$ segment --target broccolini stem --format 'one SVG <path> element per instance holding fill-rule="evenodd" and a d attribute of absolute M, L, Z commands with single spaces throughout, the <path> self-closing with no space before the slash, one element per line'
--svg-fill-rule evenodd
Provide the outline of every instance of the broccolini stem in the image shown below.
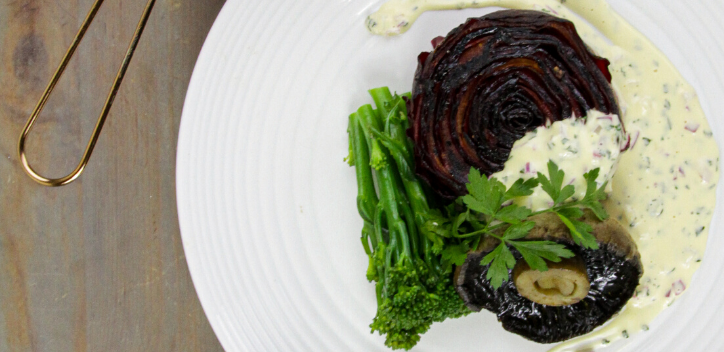
<path fill-rule="evenodd" d="M 346 161 L 349 166 L 355 166 L 354 151 L 354 142 L 353 131 L 352 131 L 354 124 L 353 126 L 352 116 L 350 116 L 349 121 L 347 132 L 348 132 L 348 144 L 349 148 L 348 155 L 344 160 Z"/>
<path fill-rule="evenodd" d="M 378 243 L 376 235 L 375 236 L 375 231 L 374 224 L 367 221 L 365 221 L 363 226 L 366 231 L 367 236 L 370 243 L 371 252 L 374 252 L 377 247 Z"/>
<path fill-rule="evenodd" d="M 354 163 L 358 187 L 357 203 L 359 212 L 364 221 L 373 222 L 374 211 L 379 201 L 376 193 L 371 169 L 369 168 L 370 160 L 368 145 L 357 113 L 354 113 L 349 116 L 349 130 Z"/>
<path fill-rule="evenodd" d="M 367 104 L 359 108 L 357 112 L 360 121 L 363 127 L 363 132 L 367 141 L 368 147 L 370 150 L 370 166 L 377 170 L 386 165 L 386 158 L 377 140 L 373 137 L 369 131 L 369 127 L 381 128 L 380 122 L 376 119 L 374 119 L 374 115 L 371 105 Z M 362 115 L 361 111 L 368 112 Z"/>
<path fill-rule="evenodd" d="M 365 221 L 362 231 L 362 235 L 361 240 L 369 261 L 366 277 L 370 282 L 374 281 L 378 281 L 379 277 L 379 269 L 376 260 L 375 254 L 373 249 L 377 246 L 373 244 L 370 248 L 370 240 L 374 241 L 374 228 L 372 224 Z"/>
<path fill-rule="evenodd" d="M 411 152 L 407 147 L 407 143 L 405 119 L 406 109 L 405 103 L 401 98 L 393 96 L 387 87 L 371 89 L 369 92 L 375 102 L 377 117 L 382 120 L 385 127 L 385 132 L 375 128 L 370 129 L 374 138 L 378 139 L 387 150 L 386 156 L 391 156 L 396 161 L 393 166 L 396 189 L 402 193 L 401 198 L 405 198 L 406 204 L 401 204 L 401 207 L 410 207 L 414 215 L 408 225 L 412 230 L 408 230 L 411 240 L 412 252 L 419 255 L 420 260 L 424 258 L 421 243 L 424 239 L 419 232 L 418 228 L 422 228 L 424 221 L 424 214 L 428 209 L 424 194 L 420 193 L 415 196 L 422 196 L 424 205 L 409 196 L 413 193 L 423 191 L 410 167 L 413 161 Z M 419 189 L 415 190 L 416 184 Z"/>
<path fill-rule="evenodd" d="M 395 254 L 395 248 L 397 247 L 396 242 L 397 241 L 396 237 L 391 236 L 390 239 L 389 247 L 385 247 L 385 268 L 386 268 L 384 277 L 380 280 L 384 282 L 381 295 L 383 297 L 389 297 L 388 293 L 390 288 L 389 286 L 390 278 L 390 271 L 393 267 L 392 261 Z"/>
<path fill-rule="evenodd" d="M 374 137 L 377 138 L 384 147 L 388 148 L 391 154 L 394 159 L 401 159 L 405 163 L 399 163 L 398 165 L 401 177 L 411 181 L 417 181 L 411 168 L 414 159 L 408 159 L 412 156 L 406 152 L 404 148 L 404 145 L 393 139 L 387 134 L 376 129 L 372 128 L 371 131 Z M 403 167 L 408 169 L 404 171 Z"/>
<path fill-rule="evenodd" d="M 375 248 L 370 246 L 370 234 L 373 233 L 374 229 L 372 228 L 372 224 L 366 221 L 365 221 L 363 226 L 361 240 L 363 246 L 365 250 L 365 252 L 368 256 L 372 256 L 373 252 L 371 248 Z"/>
<path fill-rule="evenodd" d="M 386 258 L 388 253 L 386 244 L 383 236 L 382 227 L 383 220 L 382 217 L 384 212 L 379 205 L 375 208 L 373 228 L 374 234 L 373 238 L 376 238 L 377 243 L 374 247 L 374 255 L 375 259 Z M 379 301 L 382 294 L 382 286 L 386 280 L 388 266 L 377 263 L 377 271 L 378 273 L 376 289 Z"/>
<path fill-rule="evenodd" d="M 416 223 L 414 214 L 411 208 L 406 199 L 403 201 L 399 202 L 400 209 L 404 217 L 408 232 L 410 240 L 411 253 L 418 254 L 418 231 Z"/>
<path fill-rule="evenodd" d="M 390 236 L 390 244 L 393 238 L 397 239 L 397 246 L 390 245 L 390 247 L 396 249 L 396 261 L 404 256 L 411 257 L 411 249 L 407 229 L 398 209 L 398 204 L 395 193 L 393 175 L 390 169 L 389 165 L 381 168 L 377 173 L 379 182 L 380 194 L 380 201 L 383 205 L 387 226 Z"/>
<path fill-rule="evenodd" d="M 388 149 L 391 155 L 394 160 L 403 182 L 408 200 L 415 214 L 415 222 L 419 228 L 422 228 L 426 221 L 430 210 L 428 202 L 422 186 L 414 173 L 412 166 L 413 155 L 405 149 L 407 136 L 403 134 L 398 134 L 395 139 L 385 133 L 373 128 L 370 131 L 373 135 L 382 145 Z M 390 123 L 390 131 L 398 130 L 402 130 L 402 124 L 398 121 L 394 121 Z M 434 241 L 434 233 L 423 232 L 427 240 Z"/>
<path fill-rule="evenodd" d="M 386 243 L 383 233 L 383 217 L 384 211 L 379 204 L 375 209 L 374 216 L 374 220 L 373 224 L 375 237 L 378 244 L 382 244 Z M 377 247 L 374 248 L 377 250 Z"/>
<path fill-rule="evenodd" d="M 422 256 L 423 259 L 428 266 L 428 267 L 433 268 L 433 254 L 432 247 L 433 243 L 426 238 L 423 237 L 421 242 L 423 242 L 421 246 L 423 251 Z"/>
<path fill-rule="evenodd" d="M 396 259 L 400 259 L 403 255 L 409 257 L 412 255 L 408 233 L 404 222 L 401 217 L 398 207 L 397 193 L 395 189 L 395 174 L 391 165 L 386 163 L 376 171 L 380 195 L 380 202 L 385 213 L 385 218 L 390 237 L 390 249 L 396 250 Z M 364 128 L 372 138 L 373 142 L 377 143 L 377 139 L 372 136 L 370 130 L 379 126 L 379 122 L 375 113 L 370 105 L 363 105 L 357 112 L 361 122 L 365 125 Z M 387 150 L 377 144 L 381 155 L 386 159 L 387 155 Z M 392 246 L 393 238 L 397 239 L 397 246 Z"/>
<path fill-rule="evenodd" d="M 384 242 L 381 242 L 378 247 L 377 251 L 375 254 L 375 259 L 381 261 L 378 263 L 376 263 L 378 267 L 378 276 L 377 281 L 375 286 L 378 304 L 382 302 L 382 298 L 386 295 L 386 285 L 389 280 L 389 273 L 387 263 L 391 261 L 391 254 Z"/>
<path fill-rule="evenodd" d="M 397 142 L 392 140 L 386 134 L 375 129 L 370 130 L 378 139 L 384 147 L 388 148 L 400 174 L 406 195 L 414 214 L 414 222 L 421 230 L 427 219 L 425 217 L 429 211 L 429 207 L 422 187 L 413 172 L 404 153 Z M 418 239 L 418 250 L 423 248 L 419 245 L 422 241 L 433 240 L 425 236 L 431 236 L 434 234 L 424 233 L 417 233 Z M 418 252 L 423 259 L 425 252 Z"/>
<path fill-rule="evenodd" d="M 394 99 L 388 87 L 381 87 L 379 88 L 375 88 L 368 91 L 372 97 L 375 105 L 383 116 L 387 117 L 392 107 L 390 105 Z"/>
<path fill-rule="evenodd" d="M 380 114 L 384 117 L 383 122 L 385 132 L 389 133 L 390 137 L 396 141 L 400 142 L 400 146 L 405 154 L 412 156 L 406 134 L 408 126 L 406 117 L 407 111 L 405 101 L 399 97 L 393 97 L 388 87 L 374 88 L 369 91 L 377 107 Z"/>
<path fill-rule="evenodd" d="M 426 221 L 430 214 L 430 208 L 422 186 L 413 171 L 413 156 L 411 151 L 408 147 L 409 141 L 405 132 L 407 128 L 406 107 L 402 99 L 391 95 L 389 89 L 385 87 L 370 90 L 378 112 L 382 114 L 387 113 L 387 118 L 384 124 L 386 128 L 385 133 L 376 128 L 369 131 L 389 152 L 395 162 L 396 168 L 403 183 L 408 200 L 415 216 L 415 223 L 419 229 L 423 229 Z M 425 261 L 427 265 L 439 275 L 444 275 L 439 259 L 434 255 L 434 243 L 442 243 L 437 235 L 428 231 L 418 231 L 418 256 Z M 403 112 L 402 119 L 393 115 Z"/>
<path fill-rule="evenodd" d="M 406 106 L 401 97 L 393 97 L 388 87 L 374 88 L 369 91 L 380 113 L 388 118 L 385 122 L 385 127 L 389 126 L 386 131 L 389 135 L 382 133 L 380 129 L 377 129 L 377 133 L 370 131 L 377 138 L 387 147 L 395 160 L 406 188 L 408 198 L 414 211 L 419 214 L 422 222 L 417 224 L 421 227 L 424 222 L 421 215 L 429 211 L 429 206 L 421 185 L 415 175 L 413 169 L 414 157 L 408 147 L 408 139 L 406 133 L 407 126 L 406 119 L 393 118 L 392 114 L 401 113 L 406 116 Z"/>

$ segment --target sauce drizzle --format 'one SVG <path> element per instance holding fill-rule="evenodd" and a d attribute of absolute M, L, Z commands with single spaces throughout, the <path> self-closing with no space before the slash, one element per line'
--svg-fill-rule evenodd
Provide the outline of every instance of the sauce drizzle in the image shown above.
<path fill-rule="evenodd" d="M 650 322 L 686 290 L 703 257 L 715 202 L 715 189 L 719 174 L 719 153 L 717 145 L 694 90 L 659 49 L 612 9 L 605 0 L 390 0 L 368 18 L 366 24 L 370 32 L 381 35 L 397 35 L 405 32 L 422 13 L 432 10 L 496 7 L 542 11 L 572 21 L 581 37 L 595 53 L 611 61 L 612 84 L 620 100 L 623 120 L 630 138 L 629 150 L 617 156 L 618 166 L 612 180 L 612 195 L 605 203 L 608 213 L 628 228 L 640 251 L 644 267 L 644 274 L 634 296 L 620 314 L 598 330 L 555 346 L 551 351 L 572 351 L 593 349 L 648 329 Z"/>

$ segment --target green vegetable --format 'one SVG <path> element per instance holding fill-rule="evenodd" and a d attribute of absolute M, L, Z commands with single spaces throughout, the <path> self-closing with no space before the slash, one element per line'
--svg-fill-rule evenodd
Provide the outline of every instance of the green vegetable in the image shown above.
<path fill-rule="evenodd" d="M 443 227 L 446 217 L 438 210 L 431 209 L 423 188 L 413 171 L 414 162 L 411 145 L 406 136 L 408 125 L 405 103 L 401 96 L 392 95 L 387 87 L 370 90 L 376 106 L 364 105 L 349 117 L 350 155 L 346 161 L 355 166 L 358 185 L 358 210 L 364 221 L 361 240 L 369 259 L 367 279 L 375 283 L 378 306 L 377 313 L 370 327 L 386 337 L 386 345 L 394 349 L 410 349 L 419 341 L 420 335 L 428 330 L 432 323 L 466 315 L 470 312 L 459 297 L 452 284 L 452 269 L 442 254 L 445 238 L 449 232 Z M 431 219 L 441 219 L 440 224 L 435 224 Z"/>
<path fill-rule="evenodd" d="M 370 105 L 364 105 L 358 109 L 357 113 L 360 121 L 367 128 L 363 128 L 363 132 L 365 136 L 368 146 L 371 152 L 369 165 L 375 169 L 379 169 L 386 165 L 386 157 L 384 152 L 383 152 L 379 143 L 371 134 L 370 128 L 380 129 L 380 123 Z M 354 159 L 350 161 L 353 162 L 357 165 Z"/>
<path fill-rule="evenodd" d="M 369 167 L 369 153 L 367 144 L 356 112 L 349 116 L 349 129 L 348 131 L 350 139 L 350 155 L 347 160 L 350 163 L 355 166 L 358 183 L 358 192 L 357 203 L 360 214 L 366 223 L 372 223 L 378 202 L 379 201 L 375 190 L 372 178 L 372 172 Z"/>
<path fill-rule="evenodd" d="M 553 161 L 549 161 L 548 168 L 550 179 L 546 178 L 544 174 L 538 173 L 538 179 L 543 189 L 554 201 L 554 207 L 537 213 L 552 212 L 556 213 L 571 232 L 574 242 L 586 248 L 598 249 L 598 245 L 594 237 L 591 233 L 592 229 L 590 225 L 577 220 L 583 216 L 582 208 L 588 208 L 601 220 L 605 220 L 608 215 L 600 202 L 606 198 L 605 189 L 607 182 L 604 182 L 600 188 L 597 188 L 596 180 L 599 174 L 599 169 L 597 168 L 585 174 L 584 177 L 587 183 L 586 193 L 583 199 L 575 201 L 565 202 L 575 193 L 573 186 L 569 185 L 561 188 L 562 181 L 564 174 Z"/>

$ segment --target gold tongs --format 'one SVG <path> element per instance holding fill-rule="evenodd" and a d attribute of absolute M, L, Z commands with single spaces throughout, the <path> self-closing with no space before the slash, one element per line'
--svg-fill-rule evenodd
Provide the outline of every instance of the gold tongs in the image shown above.
<path fill-rule="evenodd" d="M 76 180 L 83 172 L 88 163 L 115 98 L 149 18 L 156 0 L 149 0 L 118 72 L 89 142 L 78 166 L 67 176 L 55 179 L 50 179 L 42 176 L 35 172 L 28 162 L 25 152 L 25 141 L 35 122 L 44 107 L 86 32 L 104 1 L 105 0 L 96 0 L 56 71 L 28 120 L 20 137 L 18 147 L 19 156 L 26 173 L 35 181 L 42 185 L 53 187 L 66 185 Z"/>

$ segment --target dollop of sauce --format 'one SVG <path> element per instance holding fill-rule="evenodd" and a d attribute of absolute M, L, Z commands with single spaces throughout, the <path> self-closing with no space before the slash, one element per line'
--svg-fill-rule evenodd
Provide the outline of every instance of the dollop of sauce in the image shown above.
<path fill-rule="evenodd" d="M 612 85 L 617 92 L 622 110 L 621 118 L 630 137 L 629 150 L 617 156 L 617 170 L 611 181 L 612 193 L 605 205 L 610 215 L 628 227 L 640 251 L 644 267 L 644 274 L 634 296 L 621 313 L 600 329 L 554 347 L 551 351 L 570 351 L 589 350 L 649 329 L 648 325 L 662 310 L 669 306 L 686 290 L 703 257 L 714 207 L 716 182 L 719 178 L 719 151 L 694 90 L 665 56 L 645 37 L 613 10 L 605 0 L 390 0 L 367 19 L 367 28 L 375 34 L 392 35 L 404 33 L 424 11 L 490 6 L 543 11 L 572 21 L 581 37 L 595 53 L 611 61 Z M 536 162 L 543 165 L 550 159 L 561 158 L 556 154 L 549 154 Z M 513 152 L 512 164 L 530 158 Z M 519 173 L 521 165 L 517 164 L 501 172 Z M 568 176 L 582 176 L 580 163 L 577 172 L 565 170 Z"/>
<path fill-rule="evenodd" d="M 585 118 L 574 117 L 554 122 L 551 126 L 540 126 L 515 142 L 504 169 L 492 175 L 509 187 L 520 178 L 534 178 L 540 172 L 547 176 L 547 162 L 552 159 L 565 174 L 564 183 L 573 185 L 576 191 L 573 198 L 581 199 L 585 196 L 587 184 L 582 175 L 596 168 L 600 168 L 597 183 L 599 187 L 606 181 L 608 193 L 612 191 L 611 181 L 615 172 L 621 152 L 628 140 L 623 130 L 618 116 L 605 114 L 595 110 L 590 110 Z M 532 195 L 515 200 L 520 205 L 525 205 L 535 211 L 546 209 L 553 205 L 550 197 L 538 186 Z"/>

